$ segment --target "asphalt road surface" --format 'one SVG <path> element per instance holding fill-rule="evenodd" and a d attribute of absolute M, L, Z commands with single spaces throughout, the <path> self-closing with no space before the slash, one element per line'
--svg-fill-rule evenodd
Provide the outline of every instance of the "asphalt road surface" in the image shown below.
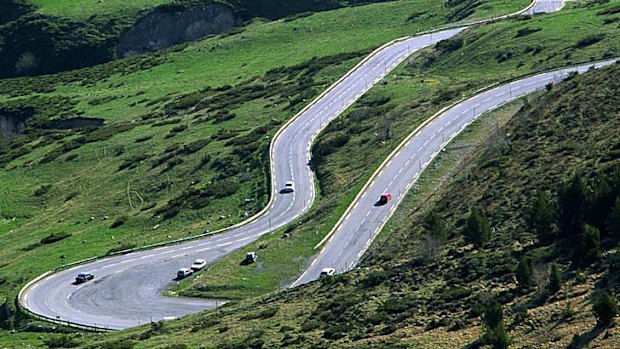
<path fill-rule="evenodd" d="M 265 234 L 293 221 L 308 210 L 314 199 L 315 192 L 313 176 L 308 167 L 310 145 L 319 131 L 413 52 L 459 33 L 463 28 L 443 31 L 398 41 L 375 52 L 301 113 L 279 133 L 273 143 L 271 155 L 272 163 L 273 200 L 265 213 L 251 222 L 222 234 L 182 244 L 105 259 L 49 275 L 29 285 L 21 294 L 20 303 L 30 311 L 49 319 L 102 328 L 122 329 L 157 320 L 174 318 L 218 306 L 217 301 L 164 297 L 161 292 L 174 284 L 176 271 L 181 267 L 188 267 L 195 258 L 202 258 L 211 264 L 233 251 L 242 248 Z M 395 208 L 397 203 L 435 153 L 452 137 L 484 111 L 542 87 L 551 79 L 559 80 L 564 72 L 535 77 L 503 86 L 471 99 L 436 118 L 407 143 L 355 203 L 355 208 L 350 212 L 309 268 L 295 284 L 305 283 L 316 278 L 321 268 L 325 266 L 335 267 L 339 272 L 351 269 Z M 395 197 L 387 206 L 373 206 L 381 191 L 390 191 Z M 95 280 L 79 285 L 73 283 L 75 275 L 81 271 L 93 272 Z M 295 181 L 295 192 L 287 194 L 279 193 L 285 182 L 291 180 Z M 539 0 L 536 6 L 560 9 L 559 1 Z"/>

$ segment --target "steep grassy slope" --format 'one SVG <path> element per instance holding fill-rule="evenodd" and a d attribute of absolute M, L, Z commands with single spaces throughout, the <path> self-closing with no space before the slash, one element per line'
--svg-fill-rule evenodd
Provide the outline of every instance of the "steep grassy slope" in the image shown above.
<path fill-rule="evenodd" d="M 332 227 L 371 173 L 402 139 L 411 132 L 424 120 L 443 107 L 480 88 L 504 79 L 548 68 L 612 55 L 620 51 L 620 46 L 615 39 L 620 33 L 617 24 L 603 24 L 610 20 L 609 9 L 617 8 L 619 1 L 603 4 L 592 3 L 581 7 L 571 7 L 557 14 L 493 24 L 470 30 L 462 35 L 423 52 L 385 79 L 347 113 L 329 126 L 319 138 L 313 149 L 313 161 L 322 197 L 312 212 L 298 222 L 230 256 L 201 275 L 182 284 L 178 290 L 184 295 L 238 299 L 277 290 L 291 282 L 315 253 L 314 247 Z M 258 250 L 261 255 L 261 262 L 256 266 L 239 267 L 239 262 L 245 252 Z M 601 41 L 580 48 L 579 42 L 590 36 L 601 36 Z M 534 53 L 532 47 L 539 47 Z"/>
<path fill-rule="evenodd" d="M 614 348 L 620 346 L 618 327 L 595 326 L 590 299 L 598 291 L 618 292 L 618 223 L 620 188 L 618 150 L 620 139 L 618 135 L 620 108 L 617 91 L 620 65 L 571 79 L 542 96 L 529 99 L 506 128 L 498 128 L 496 133 L 480 151 L 476 160 L 462 164 L 462 170 L 422 209 L 403 213 L 397 222 L 398 229 L 384 245 L 374 251 L 364 263 L 364 268 L 296 289 L 226 306 L 213 312 L 97 338 L 97 344 L 86 339 L 85 347 L 96 348 L 121 344 L 136 348 L 167 347 L 173 343 L 179 347 L 228 348 L 293 346 L 297 348 L 397 348 L 476 347 L 481 344 L 481 312 L 490 299 L 496 299 L 503 307 L 505 329 L 515 348 L 585 347 Z M 548 240 L 539 239 L 541 232 L 531 228 L 533 209 L 541 192 L 547 192 L 560 216 L 569 208 L 564 201 L 576 173 L 583 181 L 586 204 L 580 214 L 584 222 L 600 229 L 600 245 L 587 247 L 597 249 L 599 257 L 589 261 L 580 258 L 580 243 L 567 236 L 561 221 L 555 221 L 558 236 Z M 469 243 L 464 236 L 468 214 L 472 206 L 481 207 L 492 228 L 490 239 L 479 246 Z M 429 211 L 439 218 L 448 240 L 437 245 L 434 254 L 428 254 Z M 534 267 L 533 275 L 518 284 L 515 280 L 515 270 L 521 257 L 530 259 Z M 560 289 L 555 291 L 548 282 L 549 270 L 554 263 L 560 272 Z M 606 200 L 617 201 L 613 213 Z"/>

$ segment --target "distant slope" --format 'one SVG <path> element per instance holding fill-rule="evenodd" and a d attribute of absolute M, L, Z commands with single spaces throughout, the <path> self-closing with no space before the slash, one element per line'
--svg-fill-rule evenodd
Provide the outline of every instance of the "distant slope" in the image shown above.
<path fill-rule="evenodd" d="M 196 0 L 81 1 L 65 0 L 9 0 L 0 4 L 0 78 L 46 74 L 81 68 L 109 61 L 118 57 L 156 50 L 209 35 L 223 33 L 255 17 L 276 19 L 297 13 L 323 11 L 348 5 L 347 1 L 325 0 L 302 0 L 293 2 L 278 0 L 234 0 L 230 1 Z M 126 32 L 130 32 L 131 40 L 124 39 Z M 134 28 L 139 22 L 143 25 Z M 119 43 L 122 49 L 118 50 Z"/>

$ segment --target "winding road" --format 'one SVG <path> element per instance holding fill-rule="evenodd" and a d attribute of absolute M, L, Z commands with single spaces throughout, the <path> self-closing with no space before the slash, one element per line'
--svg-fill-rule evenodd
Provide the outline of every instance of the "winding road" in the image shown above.
<path fill-rule="evenodd" d="M 218 306 L 218 301 L 165 297 L 161 293 L 175 283 L 173 278 L 177 269 L 188 265 L 198 257 L 211 263 L 296 219 L 308 211 L 314 200 L 315 191 L 313 174 L 308 166 L 312 141 L 325 126 L 359 98 L 376 83 L 414 52 L 460 33 L 466 28 L 457 28 L 394 41 L 376 50 L 297 115 L 276 134 L 271 144 L 272 188 L 271 202 L 260 215 L 221 234 L 186 243 L 109 258 L 42 276 L 25 286 L 20 293 L 19 300 L 22 307 L 33 314 L 50 320 L 105 329 L 122 329 L 157 320 L 175 318 Z M 314 281 L 323 267 L 334 267 L 340 272 L 351 270 L 394 211 L 402 198 L 426 166 L 444 146 L 478 116 L 505 103 L 544 87 L 548 82 L 558 82 L 572 70 L 586 71 L 591 65 L 541 74 L 488 90 L 457 105 L 434 117 L 400 145 L 354 201 L 309 267 L 292 286 Z M 551 12 L 562 8 L 563 0 L 538 0 L 529 11 Z M 71 283 L 78 271 L 89 271 L 96 275 L 96 280 L 79 285 Z M 390 191 L 394 197 L 388 205 L 373 206 L 382 191 Z M 285 182 L 291 180 L 295 181 L 295 192 L 287 194 L 279 193 Z"/>

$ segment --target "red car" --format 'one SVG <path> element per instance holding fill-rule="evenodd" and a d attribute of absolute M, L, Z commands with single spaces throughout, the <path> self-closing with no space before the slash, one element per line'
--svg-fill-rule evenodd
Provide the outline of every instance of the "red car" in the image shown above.
<path fill-rule="evenodd" d="M 392 197 L 392 195 L 388 193 L 382 193 L 378 201 L 378 204 L 381 205 L 387 204 L 391 199 Z"/>

